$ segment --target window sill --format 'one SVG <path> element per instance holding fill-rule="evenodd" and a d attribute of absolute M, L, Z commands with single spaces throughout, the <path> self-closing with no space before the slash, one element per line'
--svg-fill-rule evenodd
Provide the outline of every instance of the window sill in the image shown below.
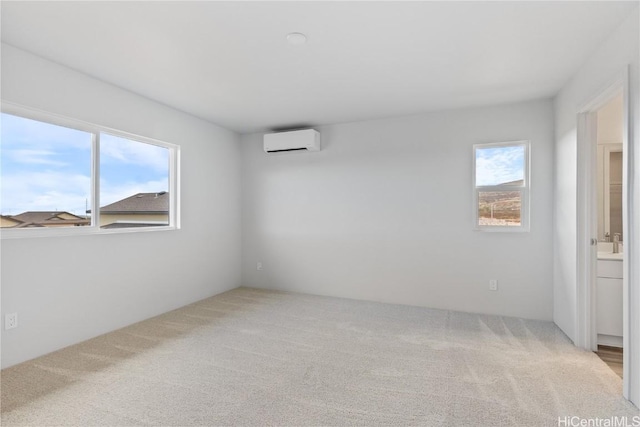
<path fill-rule="evenodd" d="M 528 227 L 518 226 L 517 227 L 513 226 L 493 226 L 489 227 L 477 227 L 472 230 L 477 232 L 502 233 L 523 233 L 530 232 L 530 229 Z"/>
<path fill-rule="evenodd" d="M 36 238 L 64 237 L 75 236 L 121 234 L 158 232 L 179 230 L 179 227 L 173 226 L 158 226 L 156 227 L 124 228 L 116 229 L 102 229 L 95 227 L 72 227 L 56 229 L 26 229 L 16 230 L 6 229 L 0 230 L 0 240 L 6 240 Z"/>

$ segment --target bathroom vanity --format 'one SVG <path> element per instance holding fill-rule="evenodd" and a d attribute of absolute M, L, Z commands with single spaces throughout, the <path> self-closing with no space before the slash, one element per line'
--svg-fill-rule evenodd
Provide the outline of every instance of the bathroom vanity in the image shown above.
<path fill-rule="evenodd" d="M 597 322 L 598 344 L 617 347 L 622 347 L 623 325 L 623 313 L 622 315 L 623 301 L 622 291 L 623 285 L 623 268 L 622 253 L 598 252 L 597 271 L 597 295 L 596 299 L 597 309 Z"/>

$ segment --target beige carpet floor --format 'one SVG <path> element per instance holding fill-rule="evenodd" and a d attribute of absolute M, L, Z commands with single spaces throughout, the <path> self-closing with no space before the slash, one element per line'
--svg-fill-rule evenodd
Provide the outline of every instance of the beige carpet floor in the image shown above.
<path fill-rule="evenodd" d="M 557 426 L 559 417 L 576 416 L 587 418 L 634 417 L 640 412 L 621 397 L 621 379 L 594 354 L 577 349 L 553 323 L 289 293 L 240 288 L 2 371 L 2 426 L 77 426 L 300 425 Z"/>

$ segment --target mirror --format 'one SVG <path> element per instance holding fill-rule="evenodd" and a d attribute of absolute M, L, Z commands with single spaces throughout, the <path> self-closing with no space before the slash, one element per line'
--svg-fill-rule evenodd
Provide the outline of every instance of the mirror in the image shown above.
<path fill-rule="evenodd" d="M 610 152 L 609 161 L 609 208 L 606 207 L 606 194 L 605 197 L 605 208 L 609 213 L 609 219 L 610 235 L 613 236 L 617 233 L 622 236 L 622 151 Z M 605 214 L 605 228 L 607 218 Z"/>
<path fill-rule="evenodd" d="M 606 241 L 607 232 L 610 237 L 608 241 L 613 241 L 613 236 L 617 233 L 621 235 L 621 241 L 623 240 L 622 231 L 622 144 L 602 144 L 598 146 L 598 171 L 597 175 L 598 183 L 598 239 L 601 241 Z"/>

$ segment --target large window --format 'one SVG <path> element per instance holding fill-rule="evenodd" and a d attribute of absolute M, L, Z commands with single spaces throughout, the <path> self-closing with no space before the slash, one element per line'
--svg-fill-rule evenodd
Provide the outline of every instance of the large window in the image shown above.
<path fill-rule="evenodd" d="M 497 231 L 529 231 L 529 144 L 526 140 L 516 142 L 481 144 L 474 145 L 474 183 L 474 214 L 475 228 L 480 230 Z"/>
<path fill-rule="evenodd" d="M 177 178 L 178 146 L 68 119 L 15 107 L 8 107 L 10 111 L 1 112 L 0 155 L 0 205 L 2 237 L 42 236 L 75 233 L 109 232 L 116 229 L 123 231 L 176 228 L 177 224 Z"/>

